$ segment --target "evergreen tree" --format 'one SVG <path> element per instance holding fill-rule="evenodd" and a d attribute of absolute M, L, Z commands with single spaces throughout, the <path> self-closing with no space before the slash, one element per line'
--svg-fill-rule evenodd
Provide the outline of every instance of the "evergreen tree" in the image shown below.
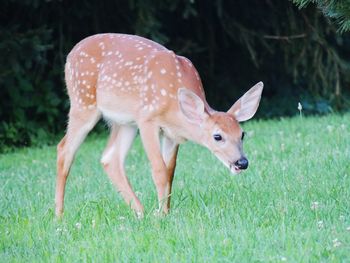
<path fill-rule="evenodd" d="M 300 8 L 301 8 L 305 7 L 311 3 L 315 3 L 322 11 L 325 15 L 336 21 L 339 25 L 339 30 L 342 32 L 349 31 L 350 29 L 350 1 L 348 0 L 293 0 L 293 4 L 294 3 Z"/>

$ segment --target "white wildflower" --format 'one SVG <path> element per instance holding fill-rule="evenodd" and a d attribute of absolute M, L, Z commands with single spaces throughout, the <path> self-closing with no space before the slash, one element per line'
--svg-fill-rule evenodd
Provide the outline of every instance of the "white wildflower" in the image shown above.
<path fill-rule="evenodd" d="M 317 226 L 319 230 L 323 229 L 324 227 L 324 222 L 321 220 L 317 222 Z"/>
<path fill-rule="evenodd" d="M 301 111 L 302 111 L 302 106 L 300 102 L 298 102 L 298 110 Z"/>
<path fill-rule="evenodd" d="M 298 102 L 298 108 L 300 116 L 301 118 L 302 116 L 302 106 L 300 102 Z"/>
<path fill-rule="evenodd" d="M 143 212 L 139 211 L 137 211 L 136 214 L 136 218 L 138 219 L 142 219 L 144 216 Z"/>
<path fill-rule="evenodd" d="M 333 247 L 337 247 L 341 246 L 342 243 L 336 238 L 333 240 Z"/>
<path fill-rule="evenodd" d="M 77 222 L 75 225 L 75 226 L 79 231 L 81 229 L 82 225 L 80 222 Z"/>
<path fill-rule="evenodd" d="M 311 203 L 311 210 L 315 210 L 319 209 L 319 202 L 315 201 Z"/>

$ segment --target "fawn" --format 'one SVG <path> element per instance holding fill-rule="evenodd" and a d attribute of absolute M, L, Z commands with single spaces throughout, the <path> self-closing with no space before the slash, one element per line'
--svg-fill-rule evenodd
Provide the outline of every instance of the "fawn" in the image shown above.
<path fill-rule="evenodd" d="M 128 152 L 139 130 L 144 148 L 151 165 L 152 175 L 157 191 L 160 208 L 164 213 L 168 212 L 170 205 L 170 197 L 179 144 L 185 141 L 190 140 L 206 147 L 235 174 L 248 167 L 248 161 L 243 153 L 242 144 L 244 133 L 238 123 L 252 118 L 258 108 L 264 84 L 260 81 L 247 92 L 226 112 L 217 112 L 208 105 L 199 75 L 192 63 L 186 58 L 178 55 L 155 42 L 135 35 L 117 34 L 108 33 L 91 36 L 78 43 L 68 55 L 65 67 L 65 79 L 70 101 L 69 121 L 66 134 L 57 146 L 57 176 L 55 202 L 57 216 L 61 216 L 63 212 L 64 194 L 67 177 L 76 152 L 86 136 L 102 116 L 110 123 L 111 129 L 110 137 L 101 160 L 104 169 L 117 189 L 125 200 L 138 215 L 143 215 L 143 206 L 133 191 L 125 172 L 124 163 Z"/>

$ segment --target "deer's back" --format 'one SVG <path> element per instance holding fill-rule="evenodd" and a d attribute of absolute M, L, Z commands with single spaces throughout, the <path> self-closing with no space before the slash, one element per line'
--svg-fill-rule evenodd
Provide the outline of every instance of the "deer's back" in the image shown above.
<path fill-rule="evenodd" d="M 177 90 L 182 87 L 190 89 L 197 93 L 200 97 L 204 98 L 204 94 L 198 74 L 190 61 L 183 57 L 177 56 L 172 52 L 155 42 L 138 36 L 119 34 L 99 34 L 85 39 L 78 43 L 68 55 L 65 71 L 67 87 L 71 102 L 71 106 L 81 111 L 93 110 L 97 108 L 107 117 L 119 123 L 126 123 L 134 121 L 139 118 L 150 118 L 154 116 L 165 115 L 169 112 L 177 111 Z"/>

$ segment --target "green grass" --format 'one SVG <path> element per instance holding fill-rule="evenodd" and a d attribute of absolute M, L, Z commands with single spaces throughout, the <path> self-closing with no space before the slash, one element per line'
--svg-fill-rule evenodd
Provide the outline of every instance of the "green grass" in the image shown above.
<path fill-rule="evenodd" d="M 55 147 L 33 148 L 24 149 L 0 156 L 0 262 L 119 262 L 123 261 L 138 262 L 278 262 L 350 262 L 350 114 L 342 116 L 335 115 L 319 118 L 297 118 L 274 121 L 252 121 L 243 125 L 248 134 L 245 143 L 245 151 L 250 161 L 250 169 L 238 176 L 231 176 L 226 168 L 204 148 L 188 142 L 181 147 L 174 183 L 171 213 L 165 217 L 157 217 L 153 213 L 158 205 L 148 163 L 139 140 L 135 144 L 128 159 L 127 168 L 130 180 L 145 207 L 146 214 L 144 220 L 138 220 L 117 194 L 100 166 L 99 159 L 106 142 L 106 136 L 92 136 L 83 145 L 78 154 L 67 184 L 65 212 L 63 221 L 56 221 L 53 214 L 55 179 Z"/>

